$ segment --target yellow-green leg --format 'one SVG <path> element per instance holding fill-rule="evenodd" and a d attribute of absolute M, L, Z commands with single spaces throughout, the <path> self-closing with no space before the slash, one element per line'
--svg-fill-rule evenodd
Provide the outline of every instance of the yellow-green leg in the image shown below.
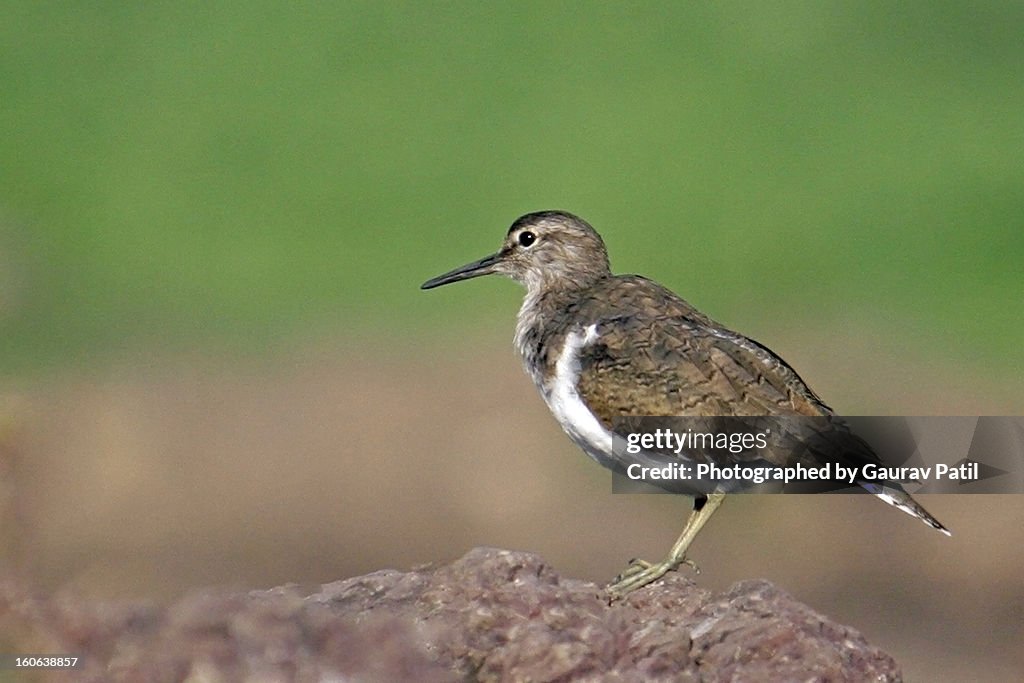
<path fill-rule="evenodd" d="M 661 562 L 652 564 L 641 560 L 634 560 L 606 589 L 612 600 L 620 599 L 630 592 L 654 582 L 670 571 L 674 571 L 682 564 L 687 564 L 699 571 L 696 565 L 684 556 L 686 551 L 700 530 L 725 499 L 725 493 L 710 493 L 705 497 L 695 498 L 694 507 L 681 534 L 671 549 L 667 558 Z"/>

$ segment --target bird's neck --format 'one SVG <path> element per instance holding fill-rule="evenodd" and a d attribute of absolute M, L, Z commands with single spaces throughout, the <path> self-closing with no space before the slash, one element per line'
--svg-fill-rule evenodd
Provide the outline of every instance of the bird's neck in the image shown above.
<path fill-rule="evenodd" d="M 544 392 L 544 370 L 555 362 L 561 344 L 569 332 L 570 317 L 567 312 L 587 296 L 594 283 L 588 283 L 582 286 L 577 283 L 570 283 L 559 287 L 529 287 L 517 317 L 514 343 L 526 370 L 540 390 Z"/>

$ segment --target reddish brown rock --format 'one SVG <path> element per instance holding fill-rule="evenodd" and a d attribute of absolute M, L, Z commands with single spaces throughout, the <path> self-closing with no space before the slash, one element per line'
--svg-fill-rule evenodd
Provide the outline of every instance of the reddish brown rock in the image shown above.
<path fill-rule="evenodd" d="M 0 621 L 35 651 L 71 652 L 83 655 L 86 665 L 72 674 L 55 674 L 51 680 L 122 681 L 278 681 L 574 681 L 900 681 L 899 669 L 891 657 L 867 643 L 857 631 L 828 620 L 765 581 L 745 581 L 716 597 L 677 573 L 610 606 L 596 584 L 561 577 L 534 554 L 479 547 L 453 563 L 405 572 L 386 570 L 325 585 L 310 596 L 294 587 L 239 593 L 208 591 L 195 594 L 165 608 L 73 602 L 66 597 L 45 599 L 20 594 L 13 583 L 0 584 Z"/>

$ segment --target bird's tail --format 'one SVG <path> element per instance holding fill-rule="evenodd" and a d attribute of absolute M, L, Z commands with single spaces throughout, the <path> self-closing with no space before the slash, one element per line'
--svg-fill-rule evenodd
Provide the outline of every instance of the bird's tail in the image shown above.
<path fill-rule="evenodd" d="M 925 523 L 950 537 L 952 533 L 896 483 L 879 484 L 868 482 L 860 482 L 861 486 L 870 493 L 875 495 L 887 503 L 896 507 L 906 513 L 921 520 Z"/>

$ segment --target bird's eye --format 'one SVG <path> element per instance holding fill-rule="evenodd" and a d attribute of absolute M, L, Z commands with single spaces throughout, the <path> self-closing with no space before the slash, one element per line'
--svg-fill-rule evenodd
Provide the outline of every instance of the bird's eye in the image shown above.
<path fill-rule="evenodd" d="M 518 239 L 518 243 L 523 247 L 529 247 L 537 240 L 536 235 L 532 232 L 528 231 L 524 231 L 519 234 Z"/>

